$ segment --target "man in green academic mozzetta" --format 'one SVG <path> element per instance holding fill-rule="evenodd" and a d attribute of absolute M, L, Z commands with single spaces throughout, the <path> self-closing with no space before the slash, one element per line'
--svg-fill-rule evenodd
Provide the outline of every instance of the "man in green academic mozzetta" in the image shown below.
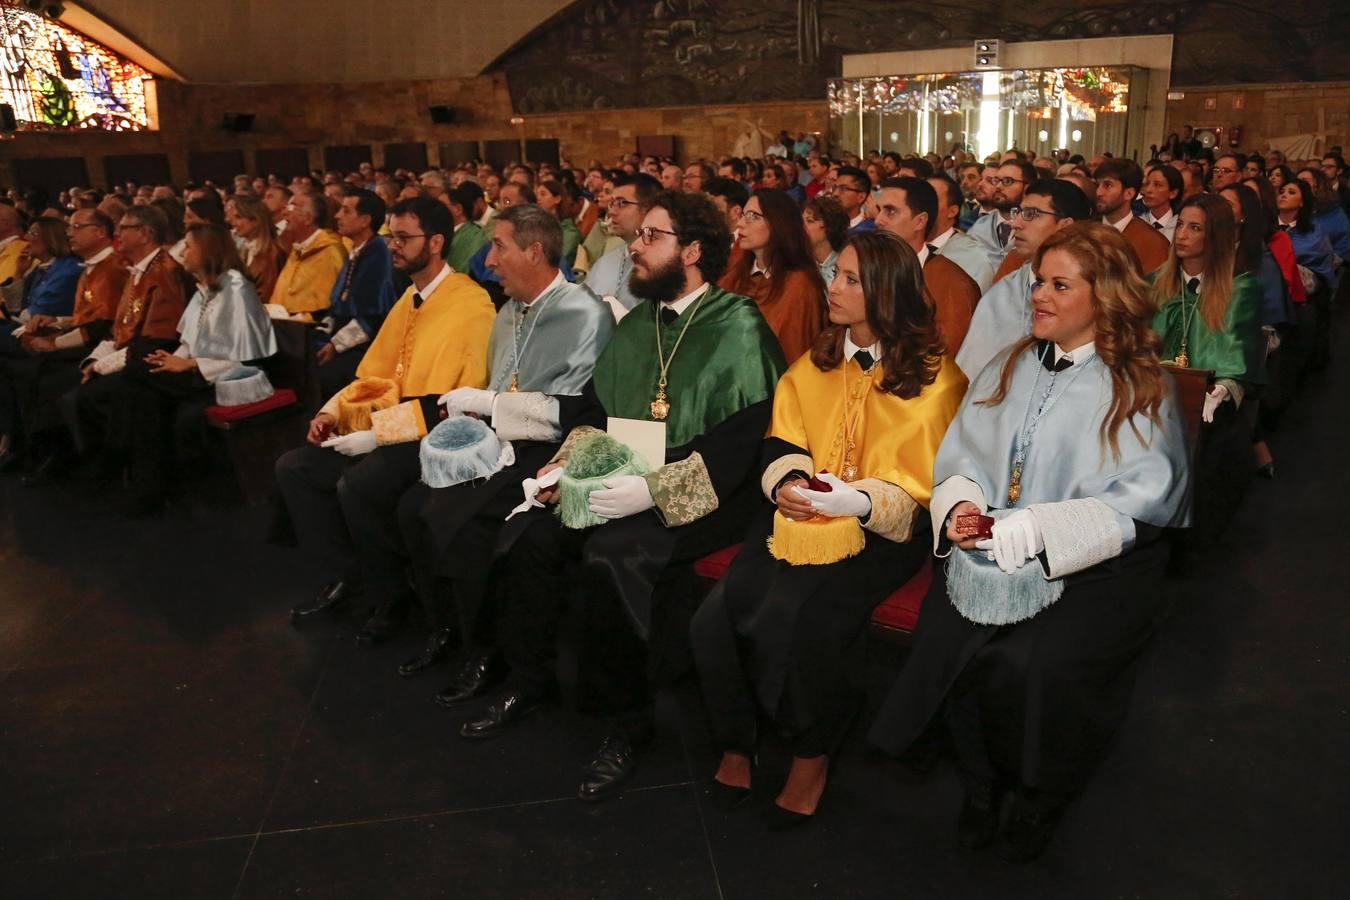
<path fill-rule="evenodd" d="M 633 256 L 632 293 L 644 300 L 619 322 L 582 395 L 597 399 L 613 429 L 617 418 L 661 422 L 665 429 L 665 463 L 647 474 L 610 477 L 588 497 L 591 512 L 607 521 L 597 526 L 570 530 L 548 508 L 533 509 L 511 522 L 498 549 L 504 556 L 492 594 L 500 601 L 498 640 L 511 667 L 506 693 L 460 729 L 465 739 L 495 738 L 538 707 L 552 686 L 557 628 L 571 595 L 585 598 L 587 629 L 580 655 L 582 705 L 612 719 L 604 740 L 583 773 L 578 799 L 596 801 L 615 795 L 636 769 L 638 757 L 652 738 L 652 693 L 669 667 L 661 652 L 686 640 L 690 614 L 678 600 L 678 574 L 702 556 L 740 541 L 758 503 L 757 461 L 770 418 L 774 388 L 786 366 L 779 344 L 752 300 L 717 288 L 732 243 L 723 216 L 704 194 L 665 192 L 657 195 L 629 249 Z M 566 462 L 572 450 L 595 429 L 575 428 L 540 477 Z M 557 502 L 557 489 L 533 487 L 534 499 L 546 506 Z"/>
<path fill-rule="evenodd" d="M 466 181 L 447 192 L 446 198 L 454 223 L 454 231 L 444 260 L 457 272 L 468 274 L 472 258 L 489 240 L 483 229 L 472 217 L 478 199 L 483 196 L 482 189 L 476 184 Z"/>

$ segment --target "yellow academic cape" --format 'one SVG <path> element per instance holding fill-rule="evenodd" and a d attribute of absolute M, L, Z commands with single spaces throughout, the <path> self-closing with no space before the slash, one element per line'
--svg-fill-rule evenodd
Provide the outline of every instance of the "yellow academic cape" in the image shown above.
<path fill-rule="evenodd" d="M 377 377 L 388 379 L 398 385 L 399 405 L 373 413 L 370 419 L 380 445 L 418 440 L 438 421 L 434 401 L 446 392 L 459 387 L 485 388 L 488 378 L 488 340 L 496 314 L 488 294 L 469 277 L 451 271 L 417 309 L 413 302 L 415 287 L 408 288 L 389 313 L 357 369 L 356 378 Z M 329 400 L 322 411 L 336 416 L 337 396 Z"/>
<path fill-rule="evenodd" d="M 944 356 L 934 383 L 923 388 L 918 396 L 907 400 L 878 389 L 882 379 L 882 363 L 874 364 L 869 377 L 852 358 L 824 373 L 805 354 L 792 365 L 776 387 L 770 436 L 807 452 L 786 454 L 768 464 L 762 482 L 767 496 L 790 471 L 829 472 L 842 478 L 845 446 L 845 400 L 848 393 L 848 410 L 859 415 L 853 434 L 858 471 L 852 485 L 869 494 L 874 508 L 864 527 L 882 536 L 899 541 L 907 540 L 918 508 L 926 508 L 931 498 L 933 466 L 939 446 L 964 396 L 968 381 L 949 356 Z"/>
<path fill-rule="evenodd" d="M 21 234 L 0 250 L 0 285 L 16 276 L 18 257 L 27 244 Z"/>
<path fill-rule="evenodd" d="M 283 305 L 290 314 L 309 313 L 329 308 L 332 289 L 347 256 L 340 237 L 331 231 L 319 230 L 311 243 L 302 253 L 297 246 L 293 246 L 278 277 L 270 299 L 271 303 Z"/>

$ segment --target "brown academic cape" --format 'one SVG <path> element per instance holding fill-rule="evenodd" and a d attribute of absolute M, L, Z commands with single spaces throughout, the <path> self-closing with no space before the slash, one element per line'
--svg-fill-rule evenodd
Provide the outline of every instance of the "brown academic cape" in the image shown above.
<path fill-rule="evenodd" d="M 954 356 L 959 350 L 969 328 L 972 316 L 981 294 L 977 283 L 956 264 L 947 258 L 930 254 L 923 267 L 923 279 L 936 309 L 936 319 L 945 344 L 947 353 Z"/>
<path fill-rule="evenodd" d="M 1134 250 L 1141 264 L 1140 275 L 1148 275 L 1168 260 L 1171 250 L 1171 244 L 1161 232 L 1153 228 L 1138 217 L 1133 217 L 1122 233 L 1126 240 Z"/>
<path fill-rule="evenodd" d="M 166 251 L 160 249 L 137 284 L 128 276 L 113 321 L 112 338 L 117 349 L 121 349 L 137 338 L 171 341 L 177 341 L 177 326 L 186 306 L 186 297 L 189 286 L 188 276 Z"/>
<path fill-rule="evenodd" d="M 91 268 L 85 268 L 77 284 L 72 321 L 73 326 L 81 329 L 83 340 L 86 346 L 92 346 L 107 336 L 129 277 L 124 261 L 115 252 Z"/>

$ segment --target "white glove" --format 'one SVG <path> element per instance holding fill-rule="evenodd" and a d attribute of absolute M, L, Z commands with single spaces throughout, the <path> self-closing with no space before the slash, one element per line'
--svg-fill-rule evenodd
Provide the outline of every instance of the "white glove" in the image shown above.
<path fill-rule="evenodd" d="M 832 490 L 828 492 L 815 491 L 807 488 L 798 488 L 798 494 L 809 503 L 818 514 L 828 517 L 865 516 L 869 514 L 872 508 L 870 496 L 827 472 L 821 472 L 816 477 L 821 481 L 831 486 Z"/>
<path fill-rule="evenodd" d="M 1214 413 L 1221 404 L 1230 397 L 1228 390 L 1223 384 L 1216 384 L 1205 396 L 1202 412 L 1202 420 L 1206 423 L 1212 423 L 1214 419 Z"/>
<path fill-rule="evenodd" d="M 1034 559 L 1044 548 L 1043 538 L 1035 518 L 1030 510 L 1024 509 L 996 521 L 992 529 L 992 537 L 978 542 L 975 548 L 992 552 L 993 558 L 1005 574 L 1012 574 L 1029 560 Z"/>
<path fill-rule="evenodd" d="M 592 513 L 607 519 L 616 519 L 635 515 L 653 507 L 654 503 L 647 482 L 643 477 L 634 475 L 624 475 L 602 481 L 605 489 L 593 491 L 589 497 L 589 508 Z"/>
<path fill-rule="evenodd" d="M 322 447 L 330 448 L 346 456 L 357 456 L 367 454 L 376 449 L 377 443 L 375 432 L 371 430 L 364 430 L 350 433 L 346 435 L 328 439 L 321 444 Z"/>
<path fill-rule="evenodd" d="M 497 394 L 493 391 L 467 387 L 453 389 L 440 397 L 437 402 L 446 409 L 447 416 L 453 416 L 457 414 L 473 414 L 483 418 L 490 417 Z"/>
<path fill-rule="evenodd" d="M 538 478 L 527 478 L 523 480 L 522 487 L 524 494 L 524 501 L 512 510 L 508 516 L 507 520 L 532 508 L 543 508 L 544 504 L 539 502 L 536 498 L 543 489 L 551 487 L 557 484 L 563 473 L 563 468 L 559 466 Z"/>

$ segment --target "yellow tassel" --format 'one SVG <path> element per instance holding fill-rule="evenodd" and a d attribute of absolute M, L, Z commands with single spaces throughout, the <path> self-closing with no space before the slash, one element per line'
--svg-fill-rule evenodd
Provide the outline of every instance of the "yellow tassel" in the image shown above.
<path fill-rule="evenodd" d="M 777 511 L 774 517 L 774 532 L 767 540 L 769 552 L 774 558 L 785 561 L 792 565 L 827 565 L 859 554 L 865 546 L 865 536 L 861 525 L 856 517 L 823 518 L 819 517 L 804 521 L 789 520 Z"/>
<path fill-rule="evenodd" d="M 354 381 L 342 390 L 338 395 L 336 432 L 340 435 L 371 429 L 371 413 L 395 406 L 399 401 L 398 386 L 391 380 L 371 376 Z"/>

